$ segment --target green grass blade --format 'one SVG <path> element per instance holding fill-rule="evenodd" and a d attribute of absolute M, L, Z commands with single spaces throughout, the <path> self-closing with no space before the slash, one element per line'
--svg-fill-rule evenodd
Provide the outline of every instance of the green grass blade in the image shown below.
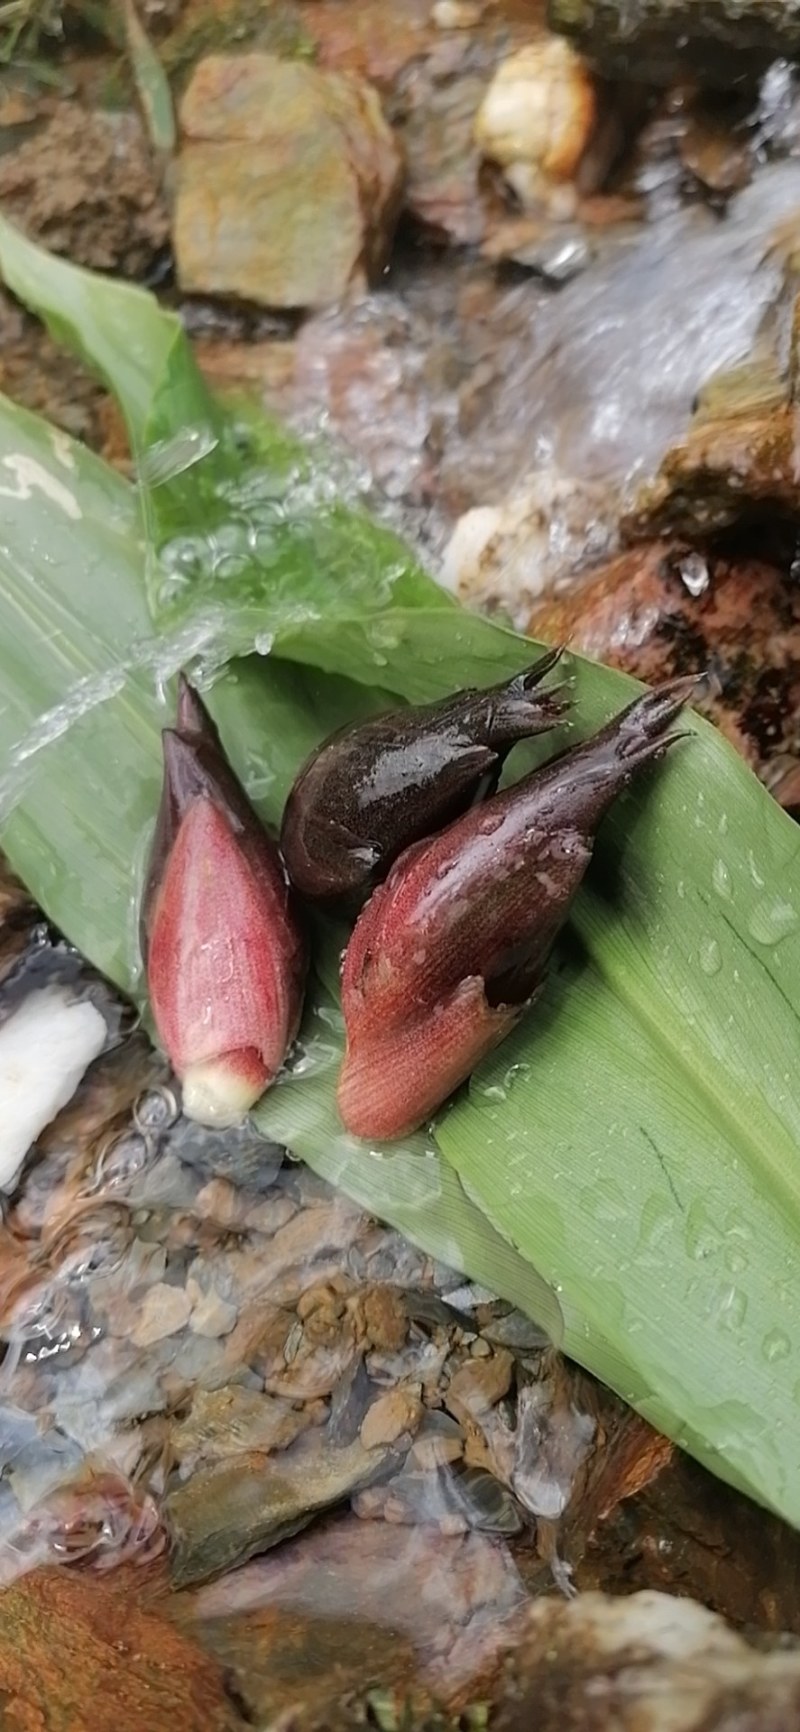
<path fill-rule="evenodd" d="M 176 123 L 169 82 L 159 57 L 142 23 L 134 0 L 123 0 L 123 12 L 127 50 L 148 132 L 154 150 L 162 156 L 168 156 L 173 152 L 176 141 Z"/>

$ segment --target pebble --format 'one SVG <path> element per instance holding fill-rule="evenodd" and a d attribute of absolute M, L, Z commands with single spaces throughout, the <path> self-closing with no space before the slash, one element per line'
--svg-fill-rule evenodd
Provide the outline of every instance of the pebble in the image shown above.
<path fill-rule="evenodd" d="M 146 1291 L 137 1320 L 130 1337 L 138 1347 L 145 1347 L 175 1334 L 187 1325 L 192 1309 L 192 1302 L 186 1290 L 166 1283 L 157 1283 Z"/>
<path fill-rule="evenodd" d="M 450 1436 L 426 1435 L 416 1439 L 412 1447 L 411 1454 L 416 1465 L 427 1471 L 436 1469 L 460 1460 L 463 1454 L 463 1442 L 459 1436 Z"/>
<path fill-rule="evenodd" d="M 446 1400 L 447 1408 L 458 1417 L 459 1410 L 465 1410 L 467 1414 L 473 1415 L 485 1412 L 495 1405 L 507 1394 L 510 1387 L 514 1362 L 512 1354 L 506 1350 L 501 1349 L 489 1358 L 476 1360 L 470 1359 L 457 1369 L 451 1379 Z"/>
<path fill-rule="evenodd" d="M 217 1338 L 229 1333 L 235 1325 L 238 1314 L 237 1307 L 224 1299 L 213 1285 L 205 1293 L 197 1282 L 190 1278 L 187 1282 L 186 1293 L 192 1307 L 189 1326 L 193 1333 L 208 1338 Z"/>
<path fill-rule="evenodd" d="M 416 1431 L 422 1416 L 423 1409 L 418 1386 L 406 1386 L 388 1392 L 372 1404 L 363 1420 L 360 1432 L 361 1443 L 365 1449 L 371 1449 L 379 1445 L 395 1443 L 404 1434 Z"/>
<path fill-rule="evenodd" d="M 483 6 L 474 0 L 435 0 L 431 14 L 432 22 L 442 30 L 473 28 L 480 23 L 483 13 Z"/>

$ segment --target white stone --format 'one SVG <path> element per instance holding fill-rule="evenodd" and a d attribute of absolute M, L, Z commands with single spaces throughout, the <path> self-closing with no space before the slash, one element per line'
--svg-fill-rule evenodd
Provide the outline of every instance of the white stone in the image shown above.
<path fill-rule="evenodd" d="M 444 554 L 438 581 L 468 606 L 501 611 L 520 629 L 525 631 L 534 605 L 544 596 L 570 586 L 575 571 L 613 551 L 615 502 L 608 489 L 562 475 L 553 467 L 536 472 L 498 504 L 472 508 L 457 521 Z"/>
<path fill-rule="evenodd" d="M 27 1153 L 43 1130 L 72 1098 L 90 1063 L 99 1055 L 107 1038 L 107 1026 L 101 1014 L 91 1002 L 75 1000 L 67 988 L 52 986 L 31 993 L 0 1027 L 0 1190 L 12 1190 Z"/>
<path fill-rule="evenodd" d="M 580 58 L 561 37 L 545 37 L 520 49 L 499 65 L 476 116 L 475 140 L 482 153 L 508 171 L 512 170 L 517 194 L 531 201 L 542 179 L 561 181 L 573 178 L 593 133 L 596 119 L 596 97 L 592 78 Z"/>

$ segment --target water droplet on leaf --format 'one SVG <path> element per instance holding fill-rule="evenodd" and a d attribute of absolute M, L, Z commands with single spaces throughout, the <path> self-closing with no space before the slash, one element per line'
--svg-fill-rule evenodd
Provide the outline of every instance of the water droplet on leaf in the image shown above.
<path fill-rule="evenodd" d="M 699 961 L 702 972 L 709 977 L 716 975 L 720 971 L 722 964 L 722 957 L 719 944 L 712 936 L 705 936 L 700 940 L 699 951 Z"/>
<path fill-rule="evenodd" d="M 714 865 L 712 879 L 714 890 L 725 900 L 732 900 L 732 885 L 730 871 L 724 860 L 718 858 Z"/>
<path fill-rule="evenodd" d="M 763 899 L 754 909 L 748 921 L 748 932 L 758 943 L 769 946 L 779 942 L 796 928 L 798 921 L 798 916 L 792 904 L 786 900 L 778 898 L 773 900 Z"/>

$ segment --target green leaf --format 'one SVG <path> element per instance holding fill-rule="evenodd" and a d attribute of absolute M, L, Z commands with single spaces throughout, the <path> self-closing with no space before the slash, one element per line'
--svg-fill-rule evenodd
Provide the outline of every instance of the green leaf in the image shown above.
<path fill-rule="evenodd" d="M 0 397 L 0 497 L 4 528 L 0 554 L 0 664 L 4 702 L 0 715 L 0 832 L 7 857 L 50 917 L 111 980 L 141 1002 L 142 990 L 136 929 L 136 898 L 162 778 L 158 730 L 172 714 L 159 689 L 192 651 L 213 648 L 213 634 L 174 641 L 153 638 L 144 598 L 143 555 L 135 497 L 127 483 L 79 446 Z M 318 1035 L 330 996 L 321 989 L 317 1006 L 310 1006 L 304 1065 L 316 1071 L 288 1081 L 264 1103 L 262 1126 L 331 1180 L 348 1168 L 346 1187 L 364 1206 L 389 1215 L 427 1253 L 463 1269 L 531 1312 L 555 1340 L 560 1330 L 558 1304 L 530 1267 L 492 1232 L 436 1149 L 420 1140 L 400 1153 L 361 1150 L 336 1129 L 334 1093 L 341 1034 L 338 1029 L 324 1072 Z M 209 700 L 240 775 L 266 821 L 276 821 L 300 762 L 328 732 L 353 717 L 385 706 L 389 696 L 345 681 L 251 657 L 220 678 Z"/>
<path fill-rule="evenodd" d="M 797 1084 L 800 941 L 799 833 L 718 734 L 691 720 L 690 737 L 615 808 L 547 994 L 435 1127 L 436 1144 L 488 1221 L 559 1293 L 569 1350 L 722 1475 L 800 1524 L 800 1299 L 794 1274 L 800 1236 L 800 1095 Z M 274 817 L 294 763 L 325 723 L 326 699 L 310 714 L 306 684 L 336 669 L 358 684 L 368 705 L 374 688 L 424 699 L 473 680 L 485 683 L 531 659 L 530 643 L 453 607 L 391 533 L 331 498 L 327 479 L 271 425 L 205 408 L 194 364 L 173 322 L 144 297 L 136 305 L 136 329 L 153 335 L 153 361 L 132 367 L 117 286 L 89 280 L 14 243 L 0 230 L 0 262 L 33 304 L 69 313 L 83 349 L 115 384 L 151 471 L 148 520 L 161 558 L 150 560 L 148 592 L 154 619 L 169 643 L 202 641 L 214 657 L 272 644 L 268 681 L 252 660 L 232 667 L 213 696 L 233 759 L 262 783 L 261 808 Z M 394 1164 L 355 1147 L 335 1154 L 331 1061 L 323 1079 L 301 1074 L 266 1098 L 258 1117 L 274 1133 L 281 1122 L 313 1164 L 333 1163 L 338 1181 L 412 1231 L 428 1213 L 401 1183 L 416 1157 Z M 633 683 L 576 657 L 573 665 L 577 734 L 588 732 L 629 698 Z M 87 839 L 40 807 L 40 840 L 74 884 L 86 867 Z M 152 750 L 143 740 L 128 826 L 115 796 L 116 855 L 137 847 Z M 92 955 L 94 905 L 63 897 L 63 924 Z M 94 626 L 92 596 L 79 590 L 75 616 L 85 634 Z M 34 644 L 23 655 L 36 703 L 43 700 Z M 186 429 L 205 435 L 206 455 L 186 462 Z M 481 1226 L 468 1256 L 500 1254 Z M 345 714 L 357 688 L 344 683 L 329 714 Z M 118 873 L 119 920 L 129 920 L 131 890 Z M 52 884 L 32 871 L 32 886 L 52 909 Z M 37 560 L 39 603 L 51 573 Z M 274 705 L 271 723 L 258 724 L 259 702 Z M 32 551 L 23 536 L 16 549 L 24 570 Z M 90 843 L 102 858 L 106 835 L 98 827 Z M 121 744 L 105 771 L 113 779 Z"/>
<path fill-rule="evenodd" d="M 81 357 L 117 397 L 124 413 L 134 453 L 144 448 L 148 426 L 152 425 L 154 396 L 160 391 L 168 398 L 170 430 L 190 424 L 218 431 L 222 421 L 192 358 L 177 315 L 163 311 L 151 295 L 131 283 L 100 277 L 38 247 L 4 218 L 0 217 L 0 273 L 8 288 L 41 316 L 52 336 Z"/>
<path fill-rule="evenodd" d="M 433 1139 L 420 1133 L 396 1147 L 370 1147 L 345 1133 L 336 1113 L 335 1092 L 344 1041 L 342 1017 L 335 996 L 322 986 L 316 993 L 302 1030 L 300 1062 L 260 1102 L 255 1114 L 256 1125 L 267 1136 L 291 1148 L 318 1173 L 377 1216 L 386 1219 L 438 1259 L 470 1276 L 534 1317 L 554 1343 L 560 1342 L 563 1332 L 559 1303 L 531 1266 L 489 1224 L 469 1200 L 456 1173 L 441 1157 Z"/>
<path fill-rule="evenodd" d="M 174 150 L 176 139 L 175 118 L 169 82 L 158 55 L 139 17 L 135 0 L 123 0 L 123 10 L 126 44 L 149 136 L 155 151 L 166 156 Z"/>

